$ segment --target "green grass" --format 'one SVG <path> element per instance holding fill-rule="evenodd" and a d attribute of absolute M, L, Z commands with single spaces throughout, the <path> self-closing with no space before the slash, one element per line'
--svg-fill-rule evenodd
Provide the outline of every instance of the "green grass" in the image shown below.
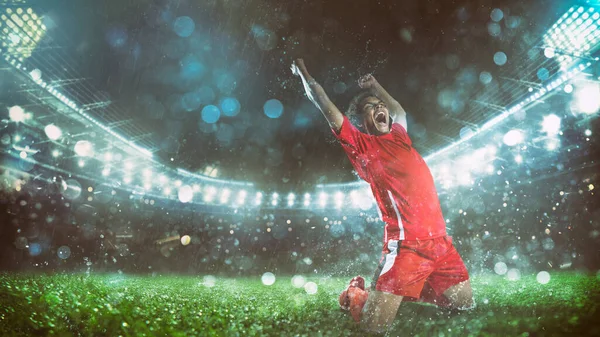
<path fill-rule="evenodd" d="M 43 335 L 66 336 L 339 336 L 366 336 L 349 316 L 338 309 L 337 298 L 349 279 L 331 278 L 316 278 L 307 280 L 318 284 L 318 292 L 314 295 L 307 294 L 303 288 L 297 289 L 292 286 L 289 278 L 279 277 L 273 286 L 264 286 L 258 278 L 218 279 L 213 288 L 203 285 L 202 277 L 176 276 L 151 277 L 118 275 L 52 275 L 0 274 L 0 336 L 20 336 Z M 472 311 L 459 313 L 445 311 L 432 306 L 409 303 L 402 304 L 390 335 L 443 336 L 489 335 L 502 336 L 571 335 L 600 335 L 599 307 L 600 299 L 600 278 L 572 273 L 555 273 L 548 284 L 542 285 L 536 282 L 535 276 L 526 276 L 517 281 L 511 281 L 495 276 L 471 278 L 478 307 Z"/>

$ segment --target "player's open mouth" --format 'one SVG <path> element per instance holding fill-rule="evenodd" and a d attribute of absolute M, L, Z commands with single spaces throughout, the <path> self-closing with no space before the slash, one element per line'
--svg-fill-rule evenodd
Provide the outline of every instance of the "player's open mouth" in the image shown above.
<path fill-rule="evenodd" d="M 378 123 L 383 124 L 387 124 L 387 118 L 385 113 L 383 112 L 377 112 L 375 116 L 375 122 Z"/>

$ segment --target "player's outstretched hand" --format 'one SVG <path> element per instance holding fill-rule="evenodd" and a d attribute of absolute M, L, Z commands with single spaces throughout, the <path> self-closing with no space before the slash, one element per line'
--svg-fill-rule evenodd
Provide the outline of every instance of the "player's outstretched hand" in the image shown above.
<path fill-rule="evenodd" d="M 301 76 L 302 74 L 306 74 L 306 68 L 304 64 L 304 62 L 302 58 L 298 58 L 294 60 L 291 67 L 292 73 L 297 76 Z"/>
<path fill-rule="evenodd" d="M 369 89 L 374 86 L 373 85 L 377 83 L 377 81 L 373 75 L 369 74 L 362 76 L 358 81 L 359 87 L 363 89 Z"/>

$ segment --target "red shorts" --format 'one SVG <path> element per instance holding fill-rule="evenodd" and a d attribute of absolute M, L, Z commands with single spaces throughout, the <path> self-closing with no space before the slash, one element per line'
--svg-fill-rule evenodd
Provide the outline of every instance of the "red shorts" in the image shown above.
<path fill-rule="evenodd" d="M 424 287 L 431 289 L 439 296 L 452 286 L 469 279 L 468 272 L 463 261 L 452 243 L 452 237 L 444 236 L 426 240 L 403 241 L 391 240 L 384 247 L 383 256 L 378 269 L 375 274 L 372 284 L 379 291 L 418 299 Z"/>

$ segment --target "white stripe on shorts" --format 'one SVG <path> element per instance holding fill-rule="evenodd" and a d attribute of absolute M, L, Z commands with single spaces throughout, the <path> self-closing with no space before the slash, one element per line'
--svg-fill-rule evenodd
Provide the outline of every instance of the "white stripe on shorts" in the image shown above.
<path fill-rule="evenodd" d="M 385 263 L 379 276 L 383 275 L 387 272 L 392 268 L 396 258 L 398 249 L 398 240 L 389 240 L 387 244 L 388 248 L 391 251 L 386 255 L 385 259 Z"/>

